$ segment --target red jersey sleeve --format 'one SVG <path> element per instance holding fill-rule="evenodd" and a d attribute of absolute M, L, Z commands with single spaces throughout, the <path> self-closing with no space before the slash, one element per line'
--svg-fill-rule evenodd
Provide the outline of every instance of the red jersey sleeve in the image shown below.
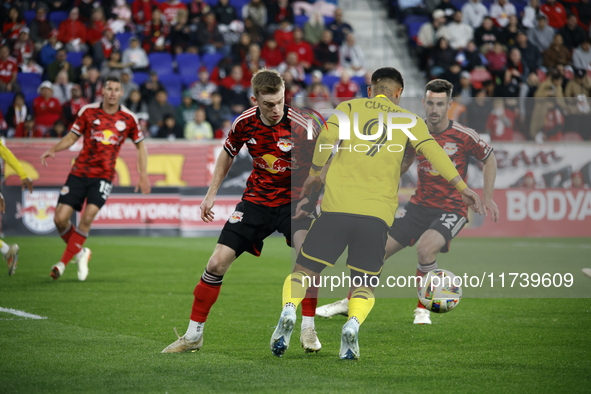
<path fill-rule="evenodd" d="M 224 143 L 224 148 L 226 151 L 232 158 L 236 156 L 241 149 L 244 144 L 247 140 L 245 129 L 246 124 L 239 119 L 232 125 L 232 128 L 227 137 Z"/>
<path fill-rule="evenodd" d="M 128 132 L 127 137 L 131 139 L 134 143 L 138 144 L 140 142 L 145 139 L 145 135 L 141 129 L 138 119 L 134 113 L 126 107 L 122 106 L 121 109 L 124 112 L 130 115 L 131 119 L 127 122 L 128 126 Z"/>
<path fill-rule="evenodd" d="M 88 121 L 87 116 L 86 118 L 85 113 L 86 107 L 82 107 L 80 111 L 79 111 L 75 120 L 70 129 L 70 131 L 79 136 L 82 136 L 87 129 Z"/>
<path fill-rule="evenodd" d="M 491 153 L 493 149 L 489 144 L 482 140 L 476 131 L 470 129 L 471 132 L 467 134 L 466 141 L 466 145 L 468 153 L 475 158 L 480 161 L 485 161 Z"/>

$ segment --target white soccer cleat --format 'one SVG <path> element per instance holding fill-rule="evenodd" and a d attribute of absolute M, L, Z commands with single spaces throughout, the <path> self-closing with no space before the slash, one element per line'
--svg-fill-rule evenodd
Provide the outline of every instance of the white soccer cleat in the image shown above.
<path fill-rule="evenodd" d="M 56 280 L 61 276 L 62 276 L 66 268 L 65 264 L 61 262 L 59 262 L 53 266 L 51 270 L 50 275 L 54 280 Z"/>
<path fill-rule="evenodd" d="M 316 309 L 316 315 L 321 317 L 330 318 L 336 315 L 341 315 L 348 316 L 348 305 L 349 301 L 346 297 L 345 299 L 340 300 L 333 303 L 321 306 Z"/>
<path fill-rule="evenodd" d="M 414 316 L 415 316 L 413 324 L 432 324 L 430 318 L 430 311 L 426 309 L 422 308 L 416 308 L 414 311 Z"/>
<path fill-rule="evenodd" d="M 8 275 L 11 276 L 13 275 L 17 267 L 18 262 L 18 258 L 19 246 L 16 244 L 14 244 L 9 246 L 9 250 L 6 255 L 5 258 L 6 262 L 8 266 Z"/>
<path fill-rule="evenodd" d="M 318 352 L 321 350 L 322 346 L 317 336 L 315 329 L 311 327 L 306 328 L 302 329 L 300 337 L 300 342 L 306 353 Z"/>
<path fill-rule="evenodd" d="M 341 344 L 340 351 L 339 355 L 341 359 L 346 359 L 355 360 L 359 359 L 360 354 L 358 340 L 359 324 L 356 319 L 349 319 L 342 329 Z"/>
<path fill-rule="evenodd" d="M 88 248 L 83 248 L 83 253 L 79 257 L 77 261 L 78 265 L 78 279 L 81 281 L 85 281 L 87 277 L 89 272 L 88 265 L 89 261 L 92 256 L 92 251 Z"/>
<path fill-rule="evenodd" d="M 203 341 L 203 332 L 201 331 L 198 339 L 194 341 L 187 338 L 186 335 L 182 336 L 182 337 L 177 334 L 178 339 L 164 349 L 163 349 L 161 353 L 180 353 L 192 351 L 193 352 L 198 350 L 202 347 Z M 175 332 L 176 334 L 176 327 Z"/>
<path fill-rule="evenodd" d="M 273 354 L 278 357 L 281 357 L 289 347 L 290 339 L 293 332 L 296 321 L 296 313 L 294 308 L 287 308 L 282 312 L 276 328 L 270 340 L 270 347 Z"/>

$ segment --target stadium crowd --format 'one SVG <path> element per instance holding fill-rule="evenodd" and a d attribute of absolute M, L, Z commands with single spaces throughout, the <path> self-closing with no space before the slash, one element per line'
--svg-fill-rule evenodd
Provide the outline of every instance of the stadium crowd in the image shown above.
<path fill-rule="evenodd" d="M 515 5 L 509 0 L 470 0 L 466 1 L 442 0 L 435 2 L 428 0 L 401 0 L 392 2 L 392 12 L 406 27 L 410 37 L 410 44 L 416 51 L 420 66 L 429 78 L 442 78 L 454 83 L 456 99 L 451 118 L 462 121 L 480 132 L 487 131 L 493 140 L 516 140 L 533 139 L 539 142 L 562 140 L 578 141 L 591 138 L 587 127 L 583 127 L 591 118 L 591 109 L 588 98 L 591 92 L 591 44 L 589 28 L 591 21 L 591 2 L 587 0 L 547 0 L 541 3 L 537 0 L 515 0 Z"/>

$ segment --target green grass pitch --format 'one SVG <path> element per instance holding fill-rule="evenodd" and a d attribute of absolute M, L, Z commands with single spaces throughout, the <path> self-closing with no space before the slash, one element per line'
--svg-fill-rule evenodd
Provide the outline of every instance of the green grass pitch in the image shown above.
<path fill-rule="evenodd" d="M 175 339 L 174 326 L 182 335 L 187 327 L 194 287 L 215 244 L 215 238 L 188 239 L 176 238 L 91 237 L 87 244 L 93 251 L 88 281 L 78 282 L 75 265 L 69 266 L 62 278 L 54 282 L 49 276 L 50 266 L 59 260 L 64 246 L 59 238 L 7 238 L 21 246 L 20 264 L 13 278 L 0 271 L 0 306 L 48 317 L 40 321 L 0 312 L 0 389 L 1 393 L 134 392 L 142 393 L 225 392 L 481 392 L 591 392 L 591 308 L 588 298 L 471 298 L 468 288 L 458 308 L 448 314 L 433 316 L 433 326 L 413 326 L 412 315 L 416 299 L 395 297 L 380 298 L 360 332 L 361 360 L 354 362 L 337 359 L 344 316 L 315 320 L 323 348 L 319 354 L 305 354 L 299 345 L 299 321 L 289 349 L 283 359 L 271 356 L 268 341 L 280 314 L 282 284 L 291 267 L 289 250 L 279 236 L 268 239 L 261 258 L 243 255 L 225 276 L 223 289 L 206 325 L 203 349 L 188 354 L 160 354 L 161 350 Z M 456 273 L 473 271 L 572 272 L 578 292 L 591 295 L 591 279 L 581 274 L 581 267 L 591 267 L 591 243 L 589 239 L 456 239 L 450 254 L 440 256 L 439 265 Z M 383 275 L 414 274 L 416 250 L 406 249 L 389 260 Z M 335 299 L 320 299 L 321 304 Z"/>

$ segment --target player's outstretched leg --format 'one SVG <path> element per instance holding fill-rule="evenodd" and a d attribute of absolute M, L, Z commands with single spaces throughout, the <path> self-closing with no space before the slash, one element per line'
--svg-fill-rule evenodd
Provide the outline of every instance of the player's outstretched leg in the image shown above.
<path fill-rule="evenodd" d="M 7 264 L 8 268 L 8 275 L 11 276 L 13 275 L 17 267 L 18 262 L 18 258 L 19 246 L 16 244 L 9 245 L 4 242 L 0 240 L 0 248 Z"/>
<path fill-rule="evenodd" d="M 307 289 L 306 296 L 302 302 L 302 320 L 300 342 L 306 353 L 318 352 L 321 350 L 322 346 L 317 336 L 315 328 L 314 318 L 316 311 L 316 307 L 318 299 L 318 287 L 312 286 Z"/>
<path fill-rule="evenodd" d="M 414 319 L 413 324 L 428 324 L 428 325 L 432 324 L 430 317 L 430 311 L 425 308 L 423 304 L 419 300 L 416 308 L 414 311 Z M 423 277 L 429 272 L 437 268 L 437 262 L 433 260 L 433 262 L 425 265 L 419 264 L 417 265 L 416 276 L 419 277 Z"/>
<path fill-rule="evenodd" d="M 360 354 L 358 340 L 359 327 L 360 325 L 356 318 L 350 318 L 347 322 L 342 328 L 341 339 L 341 344 L 339 356 L 342 359 L 358 360 Z"/>
<path fill-rule="evenodd" d="M 330 318 L 336 315 L 342 315 L 347 316 L 349 311 L 349 298 L 345 298 L 335 302 L 321 306 L 316 309 L 316 315 L 321 317 Z"/>
<path fill-rule="evenodd" d="M 288 348 L 290 343 L 290 339 L 294 329 L 297 317 L 296 314 L 296 308 L 294 304 L 289 304 L 283 309 L 276 328 L 272 335 L 270 342 L 270 347 L 273 354 L 278 357 L 282 356 Z"/>

